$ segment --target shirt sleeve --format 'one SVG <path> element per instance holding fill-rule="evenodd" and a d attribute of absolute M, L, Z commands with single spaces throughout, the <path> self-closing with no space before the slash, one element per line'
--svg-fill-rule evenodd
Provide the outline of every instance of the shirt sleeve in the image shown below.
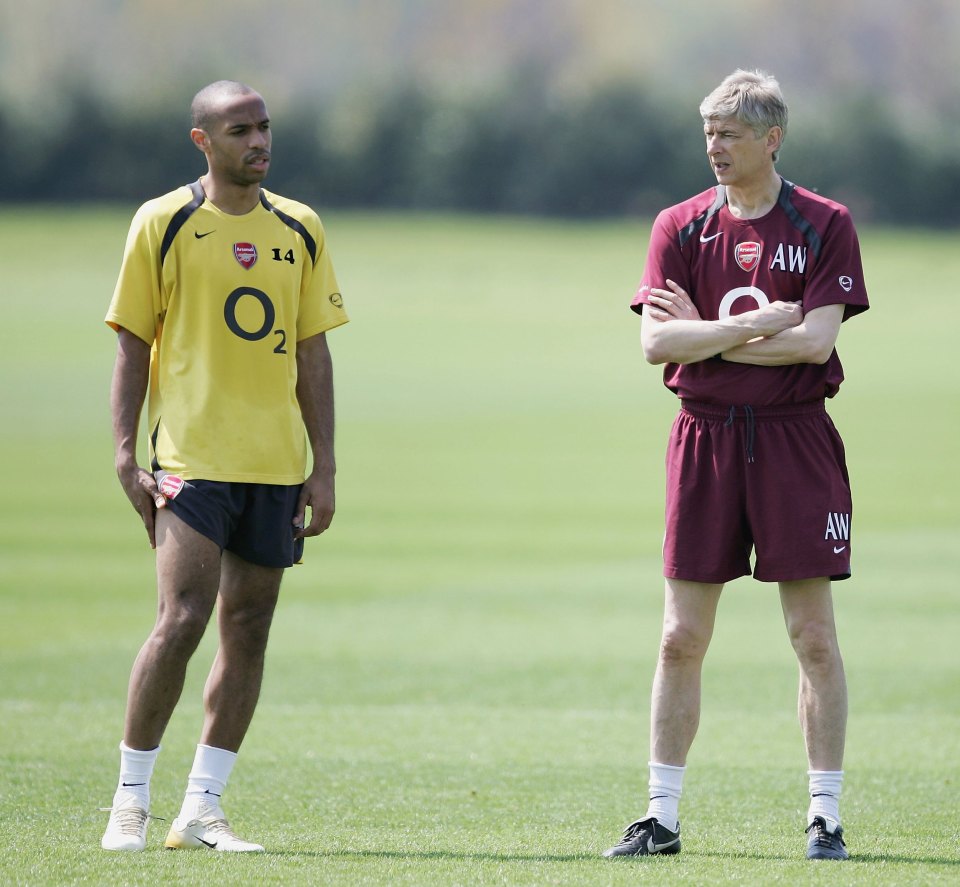
<path fill-rule="evenodd" d="M 154 342 L 161 312 L 161 296 L 160 273 L 155 226 L 155 221 L 145 207 L 141 207 L 131 223 L 127 238 L 123 259 L 118 279 L 105 321 L 115 331 L 125 328 L 148 344 Z"/>
<path fill-rule="evenodd" d="M 342 297 L 326 242 L 323 228 L 318 218 L 314 217 L 315 238 L 317 246 L 316 260 L 304 273 L 301 290 L 300 308 L 297 320 L 297 340 L 300 341 L 346 323 L 349 319 L 345 310 Z"/>
<path fill-rule="evenodd" d="M 670 279 L 686 290 L 693 297 L 689 265 L 681 250 L 677 225 L 671 214 L 665 210 L 658 215 L 653 226 L 644 271 L 640 283 L 631 303 L 631 309 L 640 315 L 644 305 L 650 304 L 648 299 L 651 288 L 666 288 L 666 280 Z"/>
<path fill-rule="evenodd" d="M 803 306 L 805 311 L 832 304 L 845 304 L 844 320 L 868 309 L 869 305 L 864 278 L 859 242 L 852 220 L 847 210 L 841 207 L 834 216 L 825 233 L 819 256 L 813 265 L 804 289 Z"/>

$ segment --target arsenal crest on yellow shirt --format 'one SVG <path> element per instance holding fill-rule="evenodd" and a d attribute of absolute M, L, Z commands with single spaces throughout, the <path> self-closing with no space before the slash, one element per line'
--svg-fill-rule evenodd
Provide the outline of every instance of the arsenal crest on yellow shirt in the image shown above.
<path fill-rule="evenodd" d="M 253 267 L 259 257 L 255 245 L 248 243 L 234 243 L 233 248 L 234 256 L 241 266 L 248 270 Z"/>

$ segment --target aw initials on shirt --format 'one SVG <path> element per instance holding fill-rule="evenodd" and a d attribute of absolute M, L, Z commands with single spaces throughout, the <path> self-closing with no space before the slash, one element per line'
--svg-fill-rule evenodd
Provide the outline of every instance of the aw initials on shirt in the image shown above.
<path fill-rule="evenodd" d="M 770 270 L 777 268 L 786 272 L 789 264 L 789 271 L 804 274 L 807 258 L 807 247 L 803 246 L 797 247 L 780 243 L 770 263 Z"/>

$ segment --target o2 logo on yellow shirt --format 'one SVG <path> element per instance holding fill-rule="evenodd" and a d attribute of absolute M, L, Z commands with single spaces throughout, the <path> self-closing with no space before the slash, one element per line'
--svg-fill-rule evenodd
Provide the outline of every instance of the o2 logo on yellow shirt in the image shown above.
<path fill-rule="evenodd" d="M 273 328 L 276 317 L 276 312 L 271 300 L 263 291 L 253 287 L 239 287 L 231 292 L 226 300 L 224 308 L 224 317 L 227 327 L 238 337 L 251 342 L 261 341 L 272 333 L 280 339 L 273 351 L 279 354 L 286 354 L 286 334 L 284 330 Z M 242 325 L 238 316 L 238 308 L 245 297 L 254 298 L 260 305 L 263 312 L 263 321 L 258 329 L 249 329 Z M 250 321 L 250 311 L 242 311 L 245 321 Z"/>

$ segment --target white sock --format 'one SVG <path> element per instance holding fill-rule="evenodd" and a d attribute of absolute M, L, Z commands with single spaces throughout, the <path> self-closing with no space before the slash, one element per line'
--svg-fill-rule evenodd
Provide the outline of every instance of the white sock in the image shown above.
<path fill-rule="evenodd" d="M 678 811 L 685 768 L 676 766 L 649 762 L 649 801 L 647 811 L 644 818 L 655 817 L 663 827 L 675 832 L 678 828 Z"/>
<path fill-rule="evenodd" d="M 160 747 L 147 751 L 131 749 L 122 740 L 119 746 L 120 754 L 120 771 L 117 788 L 112 806 L 117 807 L 135 805 L 149 812 L 150 798 L 150 782 Z"/>
<path fill-rule="evenodd" d="M 182 824 L 196 817 L 203 808 L 215 807 L 219 810 L 222 795 L 237 757 L 236 753 L 224 749 L 198 744 L 193 765 L 188 778 L 187 788 L 178 821 Z"/>
<path fill-rule="evenodd" d="M 825 821 L 829 831 L 833 831 L 841 824 L 839 812 L 839 801 L 844 773 L 843 771 L 821 771 L 809 770 L 808 775 L 811 800 L 806 821 L 811 823 L 816 816 L 821 816 Z"/>

